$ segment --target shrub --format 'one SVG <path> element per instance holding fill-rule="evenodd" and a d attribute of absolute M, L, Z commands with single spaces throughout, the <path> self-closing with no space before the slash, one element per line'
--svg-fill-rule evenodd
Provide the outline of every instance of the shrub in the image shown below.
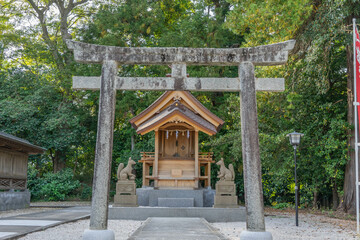
<path fill-rule="evenodd" d="M 57 201 L 64 201 L 67 197 L 72 196 L 81 185 L 79 181 L 73 179 L 73 172 L 69 169 L 65 169 L 56 173 L 49 172 L 44 174 L 42 177 L 38 177 L 38 170 L 34 169 L 29 169 L 28 178 L 28 187 L 31 193 L 32 200 Z"/>
<path fill-rule="evenodd" d="M 82 184 L 82 188 L 79 190 L 81 190 L 80 193 L 80 199 L 83 200 L 91 200 L 92 194 L 92 187 L 85 184 Z"/>
<path fill-rule="evenodd" d="M 285 209 L 290 207 L 291 206 L 287 203 L 278 203 L 272 207 L 275 209 Z"/>

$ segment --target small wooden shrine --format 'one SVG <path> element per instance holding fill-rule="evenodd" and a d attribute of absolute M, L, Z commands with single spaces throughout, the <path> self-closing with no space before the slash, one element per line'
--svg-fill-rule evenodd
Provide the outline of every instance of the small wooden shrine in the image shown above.
<path fill-rule="evenodd" d="M 202 185 L 206 187 L 210 186 L 211 173 L 212 153 L 208 152 L 199 153 L 198 135 L 200 130 L 209 135 L 215 135 L 222 126 L 224 121 L 212 113 L 206 108 L 188 91 L 167 91 L 145 110 L 129 121 L 139 134 L 143 135 L 155 130 L 155 152 L 142 152 L 142 157 L 140 161 L 143 165 L 143 186 L 149 186 L 153 180 L 155 188 L 171 188 L 194 189 L 199 188 L 199 181 L 203 181 Z"/>
<path fill-rule="evenodd" d="M 27 180 L 28 158 L 29 155 L 41 154 L 46 150 L 38 146 L 32 144 L 26 140 L 11 135 L 4 132 L 0 132 L 0 190 L 10 190 L 8 189 L 25 190 L 27 187 Z"/>

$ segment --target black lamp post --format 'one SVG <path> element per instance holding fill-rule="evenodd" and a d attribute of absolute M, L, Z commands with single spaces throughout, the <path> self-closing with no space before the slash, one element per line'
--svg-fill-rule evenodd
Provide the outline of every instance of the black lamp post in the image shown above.
<path fill-rule="evenodd" d="M 296 154 L 297 146 L 301 145 L 300 144 L 301 137 L 305 135 L 301 133 L 298 133 L 294 131 L 294 132 L 287 134 L 287 137 L 289 137 L 290 143 L 293 147 L 294 149 L 294 153 L 295 171 L 295 196 L 296 214 L 296 226 L 298 226 L 298 195 L 297 176 L 297 171 Z"/>

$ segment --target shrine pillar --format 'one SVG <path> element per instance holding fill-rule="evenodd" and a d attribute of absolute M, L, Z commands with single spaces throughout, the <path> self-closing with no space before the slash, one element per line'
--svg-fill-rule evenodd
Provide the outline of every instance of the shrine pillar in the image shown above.
<path fill-rule="evenodd" d="M 157 128 L 155 131 L 155 156 L 153 169 L 154 183 L 154 188 L 158 188 L 158 169 L 159 151 L 159 132 Z"/>
<path fill-rule="evenodd" d="M 195 129 L 195 181 L 194 188 L 196 188 L 197 189 L 199 185 L 199 152 L 198 135 L 198 129 Z"/>

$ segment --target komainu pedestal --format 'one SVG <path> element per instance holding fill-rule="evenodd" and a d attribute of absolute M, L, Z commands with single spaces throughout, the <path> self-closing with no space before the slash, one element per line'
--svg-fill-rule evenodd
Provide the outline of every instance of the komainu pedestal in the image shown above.
<path fill-rule="evenodd" d="M 216 192 L 214 200 L 214 207 L 217 208 L 237 208 L 238 206 L 238 198 L 236 195 L 236 186 L 234 182 L 232 181 L 218 181 L 216 184 Z"/>
<path fill-rule="evenodd" d="M 226 168 L 224 164 L 222 157 L 220 161 L 215 164 L 220 165 L 220 170 L 218 174 L 218 178 L 220 179 L 216 184 L 216 192 L 214 200 L 214 208 L 237 208 L 238 206 L 238 199 L 236 193 L 236 186 L 234 182 L 234 177 L 235 177 L 233 165 L 229 163 L 229 168 Z"/>
<path fill-rule="evenodd" d="M 127 165 L 124 169 L 124 164 L 122 163 L 119 164 L 117 174 L 118 181 L 116 185 L 116 193 L 114 197 L 114 206 L 127 207 L 136 207 L 138 206 L 138 202 L 136 193 L 136 189 L 135 176 L 132 172 L 133 166 L 135 163 L 130 157 Z"/>
<path fill-rule="evenodd" d="M 118 181 L 116 185 L 116 194 L 114 197 L 114 206 L 129 207 L 137 207 L 138 205 L 137 197 L 136 192 L 136 184 L 134 180 L 124 180 L 122 181 Z"/>

